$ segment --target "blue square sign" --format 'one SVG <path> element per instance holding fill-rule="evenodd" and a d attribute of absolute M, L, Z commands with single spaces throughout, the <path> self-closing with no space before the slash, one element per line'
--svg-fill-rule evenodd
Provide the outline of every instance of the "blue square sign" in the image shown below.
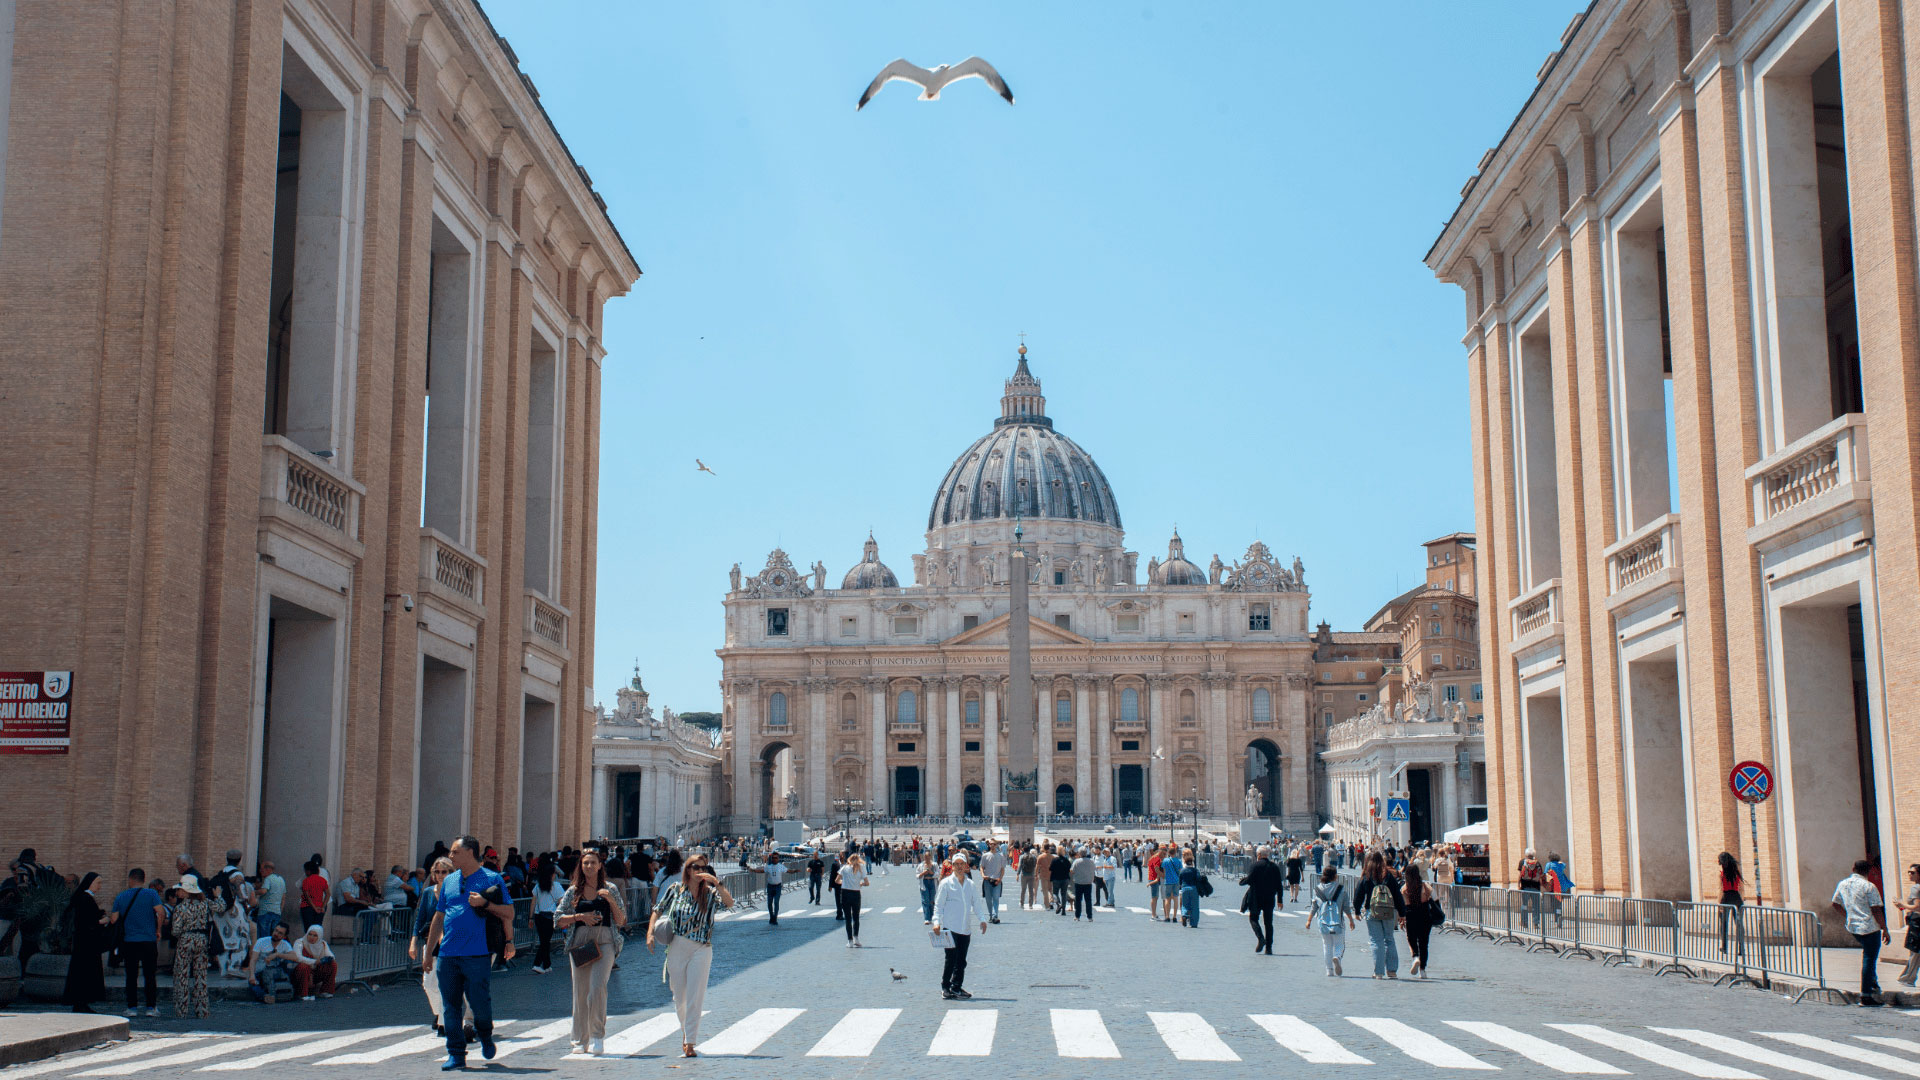
<path fill-rule="evenodd" d="M 1408 821 L 1410 816 L 1410 800 L 1406 798 L 1391 798 L 1387 799 L 1388 807 L 1388 821 Z"/>

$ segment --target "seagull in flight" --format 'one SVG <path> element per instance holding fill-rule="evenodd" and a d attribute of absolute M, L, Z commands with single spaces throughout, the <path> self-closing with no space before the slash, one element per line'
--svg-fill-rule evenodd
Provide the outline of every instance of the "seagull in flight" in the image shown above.
<path fill-rule="evenodd" d="M 697 472 L 704 472 L 717 477 L 717 473 L 703 463 L 700 459 L 696 458 Z"/>
<path fill-rule="evenodd" d="M 981 78 L 1010 104 L 1014 104 L 1014 96 L 1005 81 L 993 66 L 975 55 L 955 65 L 938 65 L 931 70 L 919 67 L 903 59 L 897 59 L 882 69 L 863 94 L 855 108 L 858 112 L 890 81 L 898 80 L 913 83 L 923 88 L 919 100 L 928 101 L 937 100 L 942 90 L 949 84 L 970 78 Z"/>

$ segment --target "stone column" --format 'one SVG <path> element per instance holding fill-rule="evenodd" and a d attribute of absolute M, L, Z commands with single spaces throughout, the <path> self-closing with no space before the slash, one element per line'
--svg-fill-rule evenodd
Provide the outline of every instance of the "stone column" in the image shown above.
<path fill-rule="evenodd" d="M 869 693 L 871 714 L 870 759 L 868 766 L 868 797 L 870 804 L 878 806 L 891 813 L 893 808 L 888 799 L 890 788 L 887 772 L 887 730 L 886 699 L 887 681 L 885 677 L 868 676 L 863 681 Z"/>
<path fill-rule="evenodd" d="M 1307 673 L 1292 673 L 1287 676 L 1284 712 L 1276 720 L 1285 727 L 1285 789 L 1282 796 L 1282 808 L 1288 827 L 1312 826 L 1313 795 L 1311 782 L 1313 773 L 1311 723 L 1311 679 Z"/>
<path fill-rule="evenodd" d="M 1159 760 L 1151 760 L 1148 799 L 1148 812 L 1156 812 L 1168 809 L 1169 779 L 1178 744 L 1172 744 L 1166 717 L 1167 706 L 1166 699 L 1171 677 L 1163 674 L 1147 675 L 1150 698 L 1148 716 L 1148 748 L 1150 755 L 1159 754 Z"/>
<path fill-rule="evenodd" d="M 643 770 L 642 777 L 641 804 L 646 808 L 648 823 L 647 831 L 654 835 L 665 836 L 670 844 L 676 836 L 678 816 L 672 797 L 672 778 L 666 768 L 656 764 Z"/>
<path fill-rule="evenodd" d="M 1075 813 L 1094 813 L 1096 804 L 1093 788 L 1093 750 L 1090 744 L 1092 732 L 1092 699 L 1094 679 L 1091 675 L 1079 674 L 1074 676 L 1075 698 L 1074 754 L 1075 760 Z"/>
<path fill-rule="evenodd" d="M 758 828 L 758 809 L 756 805 L 758 790 L 757 776 L 753 775 L 752 765 L 753 757 L 752 748 L 758 688 L 756 680 L 739 680 L 734 685 L 733 733 L 733 796 L 729 812 L 733 833 L 751 833 Z"/>
<path fill-rule="evenodd" d="M 956 814 L 963 813 L 964 805 L 961 768 L 964 715 L 962 711 L 961 693 L 962 679 L 956 675 L 948 675 L 946 680 L 945 729 L 945 812 Z"/>
<path fill-rule="evenodd" d="M 609 767 L 596 765 L 591 769 L 592 775 L 590 818 L 590 831 L 594 838 L 610 836 L 614 816 L 610 801 L 611 776 Z"/>
<path fill-rule="evenodd" d="M 1054 814 L 1056 805 L 1055 801 L 1054 758 L 1056 741 L 1054 723 L 1055 709 L 1054 694 L 1051 678 L 1037 677 L 1032 681 L 1037 712 L 1036 764 L 1037 772 L 1037 801 L 1040 812 L 1044 815 Z"/>
<path fill-rule="evenodd" d="M 806 739 L 805 788 L 802 801 L 803 811 L 798 815 L 804 819 L 820 820 L 828 811 L 827 786 L 829 772 L 828 727 L 833 723 L 829 711 L 829 692 L 833 680 L 823 677 L 811 677 L 806 682 L 809 698 L 809 728 Z"/>
<path fill-rule="evenodd" d="M 922 814 L 943 814 L 942 746 L 940 719 L 937 708 L 943 681 L 939 675 L 922 679 L 921 709 L 925 758 L 925 772 L 921 784 Z"/>
<path fill-rule="evenodd" d="M 1445 832 L 1463 825 L 1461 805 L 1458 760 L 1458 745 L 1452 751 L 1452 759 L 1435 770 L 1430 789 L 1437 786 L 1441 796 L 1440 821 L 1434 831 L 1433 841 L 1437 843 Z"/>
<path fill-rule="evenodd" d="M 1203 677 L 1209 691 L 1206 723 L 1210 781 L 1207 794 L 1215 813 L 1238 819 L 1238 795 L 1245 791 L 1241 779 L 1245 770 L 1235 774 L 1231 766 L 1237 755 L 1229 740 L 1228 709 L 1228 687 L 1237 681 L 1235 676 L 1225 673 L 1213 673 Z"/>
<path fill-rule="evenodd" d="M 1113 769 L 1111 759 L 1112 738 L 1111 727 L 1111 714 L 1113 687 L 1111 678 L 1100 678 L 1095 685 L 1094 751 L 1095 755 L 1095 801 L 1093 805 L 1095 812 L 1106 814 L 1114 813 Z"/>
<path fill-rule="evenodd" d="M 1001 800 L 998 707 L 999 679 L 984 679 L 982 683 L 982 732 L 984 763 L 982 811 L 991 821 L 994 813 L 993 803 Z"/>

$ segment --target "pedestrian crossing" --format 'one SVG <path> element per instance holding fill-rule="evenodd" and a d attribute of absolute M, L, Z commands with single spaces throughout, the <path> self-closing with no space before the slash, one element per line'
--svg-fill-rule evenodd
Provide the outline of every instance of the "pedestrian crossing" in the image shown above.
<path fill-rule="evenodd" d="M 1127 1059 L 1152 1063 L 1243 1063 L 1319 1066 L 1378 1066 L 1391 1076 L 1420 1068 L 1455 1073 L 1513 1070 L 1571 1076 L 1681 1076 L 1707 1080 L 1772 1080 L 1789 1077 L 1837 1080 L 1898 1076 L 1920 1078 L 1920 1040 L 1874 1035 L 1828 1035 L 1776 1030 L 1726 1032 L 1676 1027 L 1474 1020 L 1346 1016 L 1309 1017 L 1280 1013 L 1210 1016 L 1199 1012 L 1084 1008 L 1020 1009 L 930 1005 L 844 1008 L 765 1006 L 723 1016 L 696 1046 L 706 1056 L 786 1060 L 789 1071 L 803 1059 L 1029 1056 L 1049 1045 L 1059 1059 L 1094 1062 Z M 351 1031 L 306 1031 L 240 1036 L 199 1033 L 151 1038 L 0 1070 L 0 1080 L 45 1076 L 108 1077 L 301 1069 L 324 1073 L 336 1066 L 382 1066 L 381 1071 L 440 1056 L 444 1041 L 416 1027 L 383 1026 Z M 569 1051 L 570 1017 L 498 1022 L 496 1060 L 526 1054 L 528 1066 L 566 1070 L 571 1062 L 595 1060 Z M 611 1020 L 605 1057 L 660 1056 L 677 1051 L 680 1020 L 669 1010 Z"/>

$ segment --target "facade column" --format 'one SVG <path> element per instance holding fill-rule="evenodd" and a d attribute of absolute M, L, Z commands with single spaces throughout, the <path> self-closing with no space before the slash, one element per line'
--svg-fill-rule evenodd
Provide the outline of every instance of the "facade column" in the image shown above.
<path fill-rule="evenodd" d="M 870 805 L 878 806 L 891 814 L 894 807 L 888 802 L 889 782 L 887 766 L 887 728 L 886 699 L 887 681 L 885 677 L 871 676 L 864 679 L 864 683 L 869 692 L 871 717 L 870 748 L 870 759 L 868 767 L 868 798 Z"/>
<path fill-rule="evenodd" d="M 1092 691 L 1094 680 L 1092 675 L 1080 674 L 1074 676 L 1075 700 L 1074 754 L 1075 760 L 1075 813 L 1095 813 L 1093 785 L 1093 758 L 1090 743 L 1092 728 Z"/>
<path fill-rule="evenodd" d="M 982 733 L 984 764 L 982 810 L 991 822 L 995 811 L 992 804 L 1001 799 L 998 707 L 999 679 L 984 679 L 982 686 Z"/>
<path fill-rule="evenodd" d="M 1055 707 L 1051 677 L 1034 677 L 1033 682 L 1033 693 L 1036 709 L 1036 780 L 1037 802 L 1041 815 L 1054 814 L 1056 805 L 1054 770 L 1055 736 L 1054 725 Z"/>
<path fill-rule="evenodd" d="M 956 675 L 949 675 L 946 679 L 945 712 L 945 768 L 944 803 L 947 813 L 960 814 L 964 809 L 963 789 L 961 769 L 961 752 L 964 721 L 961 698 L 962 679 Z"/>
<path fill-rule="evenodd" d="M 641 802 L 646 812 L 649 834 L 666 837 L 670 845 L 677 836 L 677 820 L 670 796 L 670 778 L 665 768 L 657 764 L 643 770 Z"/>
<path fill-rule="evenodd" d="M 1237 751 L 1230 743 L 1228 716 L 1229 701 L 1228 687 L 1238 681 L 1236 676 L 1225 673 L 1212 673 L 1203 677 L 1209 693 L 1206 721 L 1210 780 L 1208 796 L 1215 812 L 1237 819 L 1239 815 L 1233 810 L 1239 792 L 1244 790 L 1238 777 L 1231 777 L 1231 763 L 1246 752 L 1244 746 Z"/>
<path fill-rule="evenodd" d="M 735 683 L 733 698 L 733 788 L 730 812 L 732 833 L 747 833 L 756 831 L 758 822 L 757 796 L 758 790 L 757 778 L 752 773 L 752 748 L 758 688 L 757 680 L 741 680 Z"/>
<path fill-rule="evenodd" d="M 1434 780 L 1441 793 L 1441 822 L 1432 839 L 1437 843 L 1445 832 L 1463 825 L 1461 805 L 1458 761 L 1459 747 L 1456 743 L 1453 752 L 1453 758 L 1438 769 Z"/>
<path fill-rule="evenodd" d="M 1113 694 L 1112 679 L 1103 677 L 1095 683 L 1094 750 L 1095 754 L 1094 811 L 1103 814 L 1114 814 L 1113 769 L 1111 759 L 1112 738 L 1111 731 L 1111 710 Z"/>
<path fill-rule="evenodd" d="M 610 800 L 611 777 L 609 767 L 596 765 L 592 769 L 590 817 L 590 831 L 593 838 L 610 837 L 613 815 Z"/>
<path fill-rule="evenodd" d="M 921 784 L 921 812 L 928 815 L 944 813 L 940 718 L 939 714 L 940 694 L 944 680 L 939 675 L 922 679 L 921 710 L 924 743 L 925 771 Z"/>
<path fill-rule="evenodd" d="M 1171 677 L 1163 674 L 1147 675 L 1150 688 L 1150 697 L 1148 717 L 1148 748 L 1150 755 L 1159 755 L 1159 760 L 1150 761 L 1150 789 L 1148 795 L 1148 811 L 1155 812 L 1168 809 L 1169 781 L 1175 750 L 1167 746 L 1166 699 Z"/>
<path fill-rule="evenodd" d="M 823 677 L 811 677 L 806 682 L 809 698 L 809 728 L 806 740 L 807 748 L 802 817 L 819 820 L 828 812 L 827 781 L 830 770 L 827 731 L 830 723 L 828 691 L 833 681 Z"/>
<path fill-rule="evenodd" d="M 1294 673 L 1287 676 L 1283 710 L 1275 717 L 1285 732 L 1285 783 L 1279 810 L 1283 815 L 1283 827 L 1293 827 L 1297 824 L 1315 828 L 1319 824 L 1313 821 L 1314 793 L 1311 788 L 1314 773 L 1312 725 L 1311 677 L 1306 673 Z"/>

